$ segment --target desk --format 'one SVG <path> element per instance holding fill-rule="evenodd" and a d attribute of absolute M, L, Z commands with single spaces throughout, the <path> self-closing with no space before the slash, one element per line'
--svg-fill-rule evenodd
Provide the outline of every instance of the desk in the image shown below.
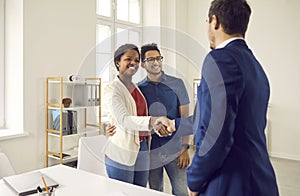
<path fill-rule="evenodd" d="M 122 195 L 121 192 L 127 196 L 136 196 L 140 195 L 147 196 L 166 196 L 170 194 L 160 192 L 123 182 L 111 179 L 98 175 L 87 172 L 73 168 L 63 165 L 57 165 L 50 167 L 41 169 L 40 171 L 59 183 L 59 186 L 56 191 L 55 195 L 58 196 L 96 196 L 115 196 Z M 15 192 L 8 187 L 2 179 L 0 182 L 0 196 L 16 196 Z"/>

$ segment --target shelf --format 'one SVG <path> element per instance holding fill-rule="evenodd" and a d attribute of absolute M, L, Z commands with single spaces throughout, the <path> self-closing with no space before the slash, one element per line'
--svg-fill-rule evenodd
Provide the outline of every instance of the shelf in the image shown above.
<path fill-rule="evenodd" d="M 63 162 L 67 162 L 77 160 L 78 156 L 78 150 L 73 149 L 71 150 L 64 151 L 62 152 L 71 156 L 64 157 L 63 160 L 62 158 Z M 54 155 L 52 155 L 56 153 L 52 152 L 49 151 L 48 157 L 56 160 L 60 160 L 60 157 L 58 157 Z"/>
<path fill-rule="evenodd" d="M 99 79 L 94 79 L 96 80 L 84 81 L 79 81 L 73 82 L 65 80 L 62 81 L 62 84 L 67 85 L 98 85 L 101 83 L 97 80 Z M 48 83 L 51 84 L 60 84 L 60 81 L 58 80 L 49 80 Z"/>
<path fill-rule="evenodd" d="M 77 160 L 77 150 L 74 150 L 79 143 L 74 143 L 81 137 L 101 134 L 102 130 L 101 115 L 101 78 L 85 78 L 82 80 L 73 82 L 64 80 L 63 77 L 46 77 L 46 99 L 45 103 L 46 129 L 46 167 L 48 167 L 49 162 L 49 158 L 59 161 L 60 164 Z M 71 107 L 64 107 L 63 102 L 62 104 L 64 98 L 69 98 L 72 100 Z M 59 155 L 64 153 L 71 155 L 63 158 L 59 156 Z M 73 150 L 64 151 L 63 149 L 71 148 L 73 146 Z"/>
<path fill-rule="evenodd" d="M 84 81 L 80 81 L 76 82 L 64 81 L 66 80 L 62 81 L 63 84 L 71 85 L 75 84 L 73 85 L 84 85 L 87 83 Z M 51 84 L 60 84 L 60 81 L 56 80 L 49 80 L 48 83 Z"/>
<path fill-rule="evenodd" d="M 90 109 L 88 108 L 93 109 L 100 107 L 100 105 L 96 105 L 94 106 L 79 106 L 69 107 L 65 108 L 67 107 L 62 107 L 63 112 L 64 111 L 73 110 L 86 109 Z M 60 107 L 58 106 L 48 106 L 48 109 L 56 110 L 60 110 Z M 54 105 L 58 105 L 60 104 L 56 104 Z"/>
<path fill-rule="evenodd" d="M 77 133 L 73 134 L 63 135 L 63 137 L 67 137 L 78 136 L 88 134 L 96 133 L 102 131 L 98 129 L 100 128 L 83 128 L 85 129 L 80 129 Z M 56 137 L 60 137 L 59 131 L 58 134 L 53 133 L 50 131 L 56 131 L 58 130 L 54 130 L 48 129 L 48 135 L 51 136 Z"/>

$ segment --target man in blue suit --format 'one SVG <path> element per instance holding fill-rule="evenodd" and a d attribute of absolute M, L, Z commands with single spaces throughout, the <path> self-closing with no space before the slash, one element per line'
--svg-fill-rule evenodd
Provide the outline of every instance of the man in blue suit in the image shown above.
<path fill-rule="evenodd" d="M 168 126 L 169 130 L 176 129 L 178 135 L 181 130 L 187 131 L 193 125 L 196 150 L 192 163 L 187 172 L 187 182 L 191 195 L 228 196 L 278 196 L 278 190 L 274 171 L 270 162 L 266 146 L 266 140 L 264 132 L 266 125 L 266 116 L 270 92 L 268 79 L 262 67 L 248 47 L 244 39 L 248 24 L 251 10 L 246 0 L 214 0 L 211 4 L 208 16 L 207 27 L 211 50 L 203 62 L 201 82 L 197 90 L 197 106 L 193 117 L 177 119 L 172 121 L 161 118 L 160 122 Z"/>

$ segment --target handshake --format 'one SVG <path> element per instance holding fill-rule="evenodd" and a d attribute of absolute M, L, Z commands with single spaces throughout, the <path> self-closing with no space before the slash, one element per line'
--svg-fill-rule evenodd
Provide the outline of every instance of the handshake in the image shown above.
<path fill-rule="evenodd" d="M 150 120 L 150 126 L 152 127 L 156 134 L 160 136 L 161 137 L 169 136 L 172 135 L 172 132 L 176 131 L 175 126 L 175 120 L 171 120 L 166 117 L 162 116 L 160 117 L 151 117 Z"/>
<path fill-rule="evenodd" d="M 171 120 L 166 117 L 163 116 L 159 117 L 155 117 L 151 116 L 150 121 L 150 129 L 153 129 L 157 135 L 158 135 L 161 137 L 169 136 L 173 133 L 172 132 L 176 131 L 175 128 L 175 120 Z M 106 135 L 111 136 L 113 136 L 116 132 L 115 128 L 116 129 L 115 125 L 108 124 L 105 128 L 106 132 Z"/>

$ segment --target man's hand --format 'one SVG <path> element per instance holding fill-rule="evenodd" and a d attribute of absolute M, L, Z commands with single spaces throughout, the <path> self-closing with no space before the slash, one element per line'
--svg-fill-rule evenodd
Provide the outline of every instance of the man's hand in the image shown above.
<path fill-rule="evenodd" d="M 155 133 L 161 137 L 166 136 L 170 133 L 167 131 L 167 127 L 166 127 L 162 124 L 161 123 L 157 123 L 157 119 L 162 118 L 160 117 L 151 117 L 150 119 L 150 123 L 151 127 L 155 132 Z"/>
<path fill-rule="evenodd" d="M 181 150 L 180 155 L 178 157 L 178 163 L 177 163 L 180 168 L 184 168 L 188 167 L 188 166 L 190 163 L 190 159 L 188 151 L 188 149 L 184 148 L 186 149 Z"/>
<path fill-rule="evenodd" d="M 106 129 L 105 127 L 106 133 L 106 135 L 111 136 L 112 136 L 116 133 L 116 129 L 115 131 L 116 128 L 115 125 L 107 124 Z"/>
<path fill-rule="evenodd" d="M 151 127 L 154 129 L 155 133 L 159 135 L 161 137 L 168 136 L 172 134 L 175 130 L 175 127 L 174 130 L 171 126 L 170 120 L 166 117 L 151 117 L 150 122 Z"/>
<path fill-rule="evenodd" d="M 198 196 L 199 194 L 199 192 L 193 192 L 189 190 L 191 189 L 188 189 L 189 195 L 190 196 Z"/>
<path fill-rule="evenodd" d="M 172 132 L 176 131 L 175 126 L 175 120 L 171 120 L 166 117 L 158 117 L 156 120 L 155 124 L 160 124 L 164 125 L 167 129 L 168 133 L 172 133 Z"/>

